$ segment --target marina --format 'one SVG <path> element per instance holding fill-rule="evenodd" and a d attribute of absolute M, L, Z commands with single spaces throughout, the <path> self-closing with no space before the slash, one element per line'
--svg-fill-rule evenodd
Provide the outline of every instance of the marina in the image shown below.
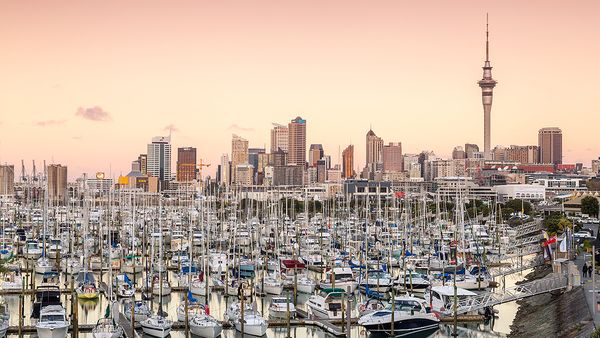
<path fill-rule="evenodd" d="M 124 189 L 111 189 L 102 195 L 85 189 L 79 192 L 81 199 L 68 205 L 52 205 L 49 199 L 39 198 L 28 206 L 5 204 L 1 210 L 3 234 L 14 238 L 13 246 L 4 245 L 11 255 L 3 264 L 6 269 L 0 291 L 10 312 L 6 334 L 18 336 L 39 333 L 38 320 L 33 314 L 50 306 L 65 308 L 69 334 L 73 337 L 101 332 L 129 337 L 180 335 L 188 336 L 194 331 L 211 336 L 235 332 L 261 336 L 276 332 L 306 329 L 337 337 L 376 333 L 441 335 L 459 330 L 474 330 L 485 336 L 499 334 L 493 328 L 495 322 L 515 314 L 498 310 L 521 299 L 548 292 L 565 292 L 578 285 L 578 272 L 568 260 L 548 262 L 542 258 L 541 236 L 541 218 L 528 218 L 516 225 L 495 222 L 495 215 L 467 220 L 459 202 L 451 211 L 442 207 L 448 200 L 432 199 L 417 193 L 402 198 L 345 196 L 319 203 L 303 198 L 248 199 L 242 191 L 189 191 L 173 197 Z M 555 272 L 544 278 L 514 285 L 530 270 L 550 264 Z"/>

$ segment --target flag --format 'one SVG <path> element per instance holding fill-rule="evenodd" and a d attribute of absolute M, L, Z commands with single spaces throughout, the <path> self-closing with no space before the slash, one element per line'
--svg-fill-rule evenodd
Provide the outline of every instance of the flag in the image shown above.
<path fill-rule="evenodd" d="M 124 280 L 127 284 L 131 286 L 132 285 L 132 281 L 129 278 L 127 274 L 124 274 Z"/>
<path fill-rule="evenodd" d="M 567 237 L 565 236 L 560 243 L 559 250 L 561 252 L 567 252 Z"/>

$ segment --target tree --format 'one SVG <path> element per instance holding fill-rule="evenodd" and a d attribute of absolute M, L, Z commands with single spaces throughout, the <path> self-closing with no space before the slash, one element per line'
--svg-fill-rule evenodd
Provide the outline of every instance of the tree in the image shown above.
<path fill-rule="evenodd" d="M 581 210 L 582 214 L 587 214 L 594 217 L 598 216 L 599 210 L 599 204 L 598 199 L 592 196 L 587 196 L 581 199 Z"/>
<path fill-rule="evenodd" d="M 525 214 L 530 214 L 532 209 L 531 205 L 529 202 L 521 200 L 522 199 L 512 199 L 503 204 L 503 208 L 509 208 L 515 211 L 521 212 L 522 208 Z"/>
<path fill-rule="evenodd" d="M 550 235 L 554 235 L 555 234 L 564 232 L 568 228 L 572 229 L 573 225 L 571 221 L 558 212 L 554 212 L 547 216 L 544 220 L 544 225 Z"/>

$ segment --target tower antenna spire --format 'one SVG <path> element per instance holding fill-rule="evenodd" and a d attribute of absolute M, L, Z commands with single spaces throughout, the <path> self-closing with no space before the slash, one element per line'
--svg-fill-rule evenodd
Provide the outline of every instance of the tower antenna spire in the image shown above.
<path fill-rule="evenodd" d="M 486 13 L 486 61 L 489 61 L 489 15 L 490 14 Z"/>

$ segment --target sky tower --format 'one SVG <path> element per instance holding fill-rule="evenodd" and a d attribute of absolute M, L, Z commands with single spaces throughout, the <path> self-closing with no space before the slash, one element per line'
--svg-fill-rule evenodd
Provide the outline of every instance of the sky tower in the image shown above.
<path fill-rule="evenodd" d="M 488 18 L 486 13 L 486 57 L 483 69 L 483 78 L 477 83 L 482 90 L 482 100 L 484 111 L 484 155 L 486 160 L 491 160 L 491 110 L 493 95 L 493 90 L 497 83 L 492 77 L 492 67 L 489 60 L 489 41 Z"/>

